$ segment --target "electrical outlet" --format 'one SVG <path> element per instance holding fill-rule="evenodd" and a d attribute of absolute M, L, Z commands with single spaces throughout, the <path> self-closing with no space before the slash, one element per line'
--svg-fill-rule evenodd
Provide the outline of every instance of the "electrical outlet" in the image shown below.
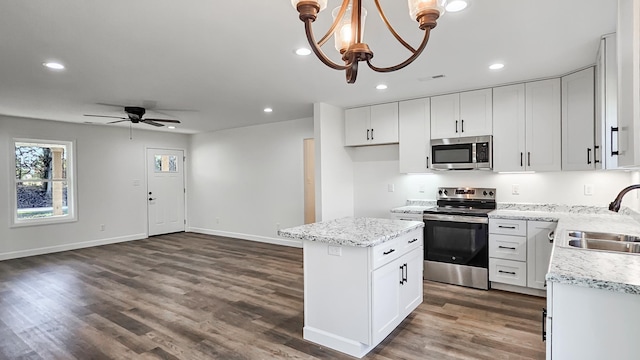
<path fill-rule="evenodd" d="M 587 196 L 592 196 L 594 191 L 594 185 L 592 184 L 585 184 L 584 187 L 584 195 Z"/>
<path fill-rule="evenodd" d="M 339 246 L 329 245 L 328 248 L 328 254 L 334 256 L 341 256 L 341 247 Z"/>
<path fill-rule="evenodd" d="M 425 186 L 426 185 L 423 184 L 419 185 L 419 191 L 420 193 L 424 193 L 425 191 Z"/>
<path fill-rule="evenodd" d="M 395 187 L 394 184 L 388 184 L 388 192 L 393 192 L 395 191 Z"/>
<path fill-rule="evenodd" d="M 519 195 L 520 193 L 520 185 L 518 184 L 512 184 L 512 195 Z"/>

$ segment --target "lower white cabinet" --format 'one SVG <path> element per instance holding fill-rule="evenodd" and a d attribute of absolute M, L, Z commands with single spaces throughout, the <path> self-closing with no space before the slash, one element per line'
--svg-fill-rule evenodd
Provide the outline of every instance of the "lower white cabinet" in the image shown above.
<path fill-rule="evenodd" d="M 492 283 L 492 287 L 501 289 L 527 293 L 535 295 L 543 295 L 546 287 L 545 278 L 548 268 L 553 246 L 553 232 L 557 224 L 556 222 L 501 219 L 489 219 L 489 279 Z M 500 284 L 504 284 L 515 287 L 505 288 Z"/>
<path fill-rule="evenodd" d="M 303 338 L 356 357 L 362 357 L 388 336 L 423 300 L 423 229 L 419 228 L 407 234 L 373 247 L 360 247 L 344 246 L 312 241 L 304 241 L 304 323 Z"/>

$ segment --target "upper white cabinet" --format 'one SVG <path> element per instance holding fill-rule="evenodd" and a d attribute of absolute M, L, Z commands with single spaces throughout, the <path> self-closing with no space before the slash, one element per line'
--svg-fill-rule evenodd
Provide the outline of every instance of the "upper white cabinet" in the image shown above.
<path fill-rule="evenodd" d="M 525 83 L 525 100 L 526 140 L 526 154 L 523 154 L 523 160 L 526 164 L 527 170 L 534 171 L 561 171 L 561 113 L 560 78 Z"/>
<path fill-rule="evenodd" d="M 494 136 L 493 141 L 494 171 L 561 171 L 561 108 L 560 79 L 552 79 L 515 85 L 493 88 L 493 108 Z"/>
<path fill-rule="evenodd" d="M 430 153 L 430 98 L 425 98 L 399 102 L 399 168 L 401 173 L 423 173 L 429 171 Z"/>
<path fill-rule="evenodd" d="M 618 149 L 617 92 L 617 72 L 616 49 L 616 34 L 611 34 L 603 37 L 601 40 L 596 63 L 595 72 L 596 101 L 595 105 L 596 113 L 595 140 L 595 162 L 596 169 L 614 169 L 618 167 Z"/>
<path fill-rule="evenodd" d="M 640 142 L 637 135 L 640 130 L 640 88 L 640 42 L 640 0 L 618 0 L 617 38 L 618 90 L 618 132 L 619 148 L 618 165 L 624 167 L 640 165 Z"/>
<path fill-rule="evenodd" d="M 431 139 L 450 138 L 464 136 L 475 136 L 492 135 L 492 89 L 483 89 L 481 90 L 431 97 Z"/>
<path fill-rule="evenodd" d="M 345 146 L 356 146 L 398 143 L 398 102 L 349 109 L 345 110 Z"/>
<path fill-rule="evenodd" d="M 592 170 L 596 168 L 596 154 L 594 145 L 595 139 L 595 123 L 594 68 L 590 67 L 583 70 L 562 77 L 562 170 Z"/>

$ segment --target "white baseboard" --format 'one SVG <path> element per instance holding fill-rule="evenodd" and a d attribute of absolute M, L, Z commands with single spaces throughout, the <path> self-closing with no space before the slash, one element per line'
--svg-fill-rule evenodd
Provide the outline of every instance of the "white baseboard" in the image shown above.
<path fill-rule="evenodd" d="M 241 239 L 260 242 L 286 246 L 300 248 L 302 248 L 302 241 L 290 239 L 276 238 L 267 237 L 255 235 L 232 232 L 228 232 L 224 231 L 193 227 L 189 227 L 186 231 L 210 235 L 221 236 Z"/>
<path fill-rule="evenodd" d="M 546 290 L 543 290 L 507 284 L 495 282 L 491 282 L 491 289 L 501 290 L 505 291 L 514 292 L 541 297 L 546 297 Z"/>
<path fill-rule="evenodd" d="M 104 239 L 93 240 L 75 243 L 44 247 L 33 249 L 24 250 L 2 253 L 0 253 L 0 261 L 25 257 L 46 254 L 66 251 L 90 247 L 105 245 L 129 241 L 144 239 L 148 237 L 146 233 L 138 234 Z"/>

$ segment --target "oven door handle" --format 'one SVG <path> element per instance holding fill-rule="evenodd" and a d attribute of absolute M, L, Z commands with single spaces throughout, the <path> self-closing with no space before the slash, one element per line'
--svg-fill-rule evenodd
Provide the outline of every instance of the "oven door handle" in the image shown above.
<path fill-rule="evenodd" d="M 426 221 L 443 221 L 465 223 L 469 223 L 488 224 L 488 217 L 466 216 L 455 215 L 431 214 L 424 214 L 422 218 Z"/>

